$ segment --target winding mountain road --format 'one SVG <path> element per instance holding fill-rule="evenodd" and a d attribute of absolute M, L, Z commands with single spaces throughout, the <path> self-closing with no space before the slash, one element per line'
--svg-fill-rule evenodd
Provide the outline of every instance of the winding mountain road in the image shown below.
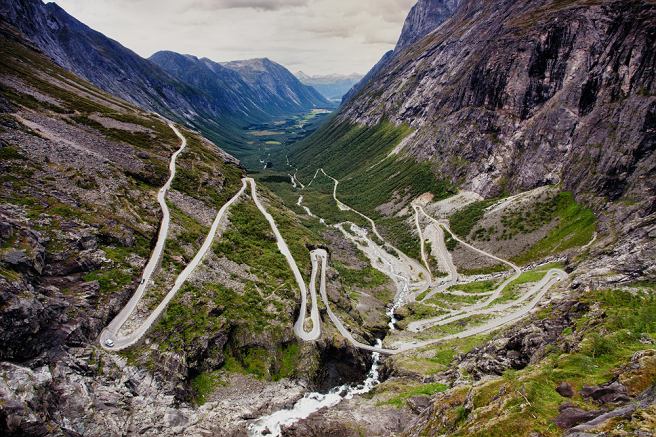
<path fill-rule="evenodd" d="M 144 293 L 149 281 L 144 282 L 140 285 L 141 291 L 139 289 L 119 314 L 101 334 L 100 339 L 101 345 L 106 349 L 114 351 L 125 349 L 137 343 L 147 332 L 164 311 L 170 302 L 202 261 L 211 248 L 221 221 L 228 210 L 246 190 L 246 181 L 243 181 L 241 190 L 222 207 L 216 217 L 204 242 L 197 254 L 176 279 L 174 285 L 157 307 L 140 326 L 129 334 L 124 336 L 119 335 L 120 328 L 135 310 Z M 164 242 L 161 250 L 152 252 L 151 259 L 160 258 Z M 166 228 L 167 232 L 163 235 L 164 241 L 168 232 L 168 222 Z M 107 340 L 113 341 L 113 346 L 107 345 Z"/>
<path fill-rule="evenodd" d="M 493 302 L 499 298 L 507 286 L 516 280 L 521 274 L 521 270 L 516 264 L 493 255 L 477 248 L 462 240 L 450 230 L 447 222 L 439 221 L 428 215 L 421 206 L 415 205 L 417 209 L 435 224 L 451 234 L 452 238 L 471 250 L 507 265 L 513 269 L 515 273 L 501 283 L 484 301 L 459 309 L 437 317 L 413 322 L 408 325 L 408 330 L 412 332 L 420 332 L 435 326 L 441 326 L 461 320 L 472 316 L 492 314 L 507 310 L 527 300 L 534 295 L 538 296 L 538 300 L 516 312 L 498 319 L 492 321 L 482 327 L 498 326 L 496 320 L 504 320 L 511 315 L 510 321 L 524 316 L 530 312 L 549 289 L 558 282 L 567 279 L 567 273 L 559 269 L 550 269 L 543 278 L 528 291 L 517 299 L 507 303 L 489 307 Z M 472 328 L 476 335 L 480 332 L 476 328 Z"/>
<path fill-rule="evenodd" d="M 157 199 L 163 214 L 156 245 L 145 268 L 139 285 L 135 293 L 127 304 L 108 326 L 102 332 L 100 338 L 101 343 L 106 349 L 117 350 L 130 346 L 116 337 L 119 330 L 128 319 L 141 299 L 151 280 L 152 275 L 157 268 L 161 259 L 169 230 L 170 222 L 170 212 L 166 200 L 166 196 L 171 186 L 176 174 L 176 164 L 178 156 L 183 152 L 187 145 L 187 140 L 171 122 L 167 123 L 181 141 L 180 147 L 172 156 L 169 165 L 169 178 L 165 184 L 158 192 Z M 106 345 L 107 340 L 113 341 L 114 346 L 110 347 Z"/>
<path fill-rule="evenodd" d="M 428 215 L 421 205 L 413 204 L 416 214 L 415 220 L 418 230 L 421 230 L 418 216 L 420 212 L 430 220 L 437 228 L 443 238 L 443 232 L 449 232 L 456 241 L 473 251 L 507 265 L 515 272 L 491 293 L 486 293 L 487 298 L 483 302 L 466 307 L 436 318 L 423 320 L 411 323 L 408 327 L 408 331 L 421 332 L 433 326 L 443 325 L 476 315 L 493 314 L 516 306 L 534 296 L 533 300 L 515 311 L 497 318 L 490 320 L 483 324 L 455 334 L 428 340 L 396 343 L 397 348 L 391 349 L 366 345 L 354 339 L 352 335 L 337 316 L 332 312 L 325 290 L 325 272 L 327 261 L 327 254 L 324 250 L 312 252 L 314 277 L 316 268 L 315 257 L 320 257 L 322 269 L 320 291 L 330 319 L 343 337 L 356 347 L 366 350 L 392 355 L 423 347 L 457 338 L 464 338 L 488 332 L 525 317 L 534 309 L 545 294 L 557 283 L 566 279 L 567 275 L 564 271 L 557 269 L 550 270 L 541 281 L 534 285 L 530 291 L 524 294 L 518 299 L 503 305 L 487 308 L 493 302 L 499 298 L 506 287 L 521 275 L 521 269 L 513 263 L 486 252 L 473 246 L 456 236 L 448 227 L 448 223 L 439 221 Z M 338 206 L 341 210 L 354 212 L 367 220 L 371 225 L 374 233 L 381 241 L 385 241 L 377 230 L 375 223 L 372 219 L 341 202 L 337 197 L 337 192 L 339 181 L 320 169 L 323 174 L 334 182 L 333 197 Z M 446 283 L 457 282 L 458 276 L 457 272 L 447 253 L 441 256 L 446 259 L 446 264 L 449 268 L 449 279 Z M 346 237 L 351 239 L 357 244 L 357 240 L 345 230 L 343 225 L 336 225 Z M 403 255 L 399 250 L 388 244 L 400 255 Z M 410 282 L 408 278 L 404 278 L 406 282 L 406 290 Z M 424 253 L 424 262 L 428 268 L 428 263 Z M 390 265 L 390 274 L 396 275 Z M 430 276 L 430 268 L 426 271 Z M 424 233 L 420 232 L 421 239 Z"/>
<path fill-rule="evenodd" d="M 427 228 L 435 234 L 432 239 L 432 247 L 440 261 L 440 265 L 446 268 L 447 277 L 441 280 L 440 284 L 429 291 L 421 301 L 423 302 L 429 299 L 438 293 L 442 293 L 450 287 L 454 285 L 458 282 L 459 276 L 456 268 L 453 262 L 451 255 L 446 247 L 443 228 L 438 224 L 431 222 L 431 227 Z M 420 212 L 426 215 L 421 206 L 415 203 L 412 203 L 415 219 L 415 223 L 421 239 L 421 252 L 424 263 L 428 266 L 427 256 L 425 250 L 425 243 L 424 239 L 426 234 L 422 230 L 419 218 Z"/>
<path fill-rule="evenodd" d="M 341 202 L 337 197 L 338 180 L 330 176 L 322 169 L 317 170 L 316 177 L 319 171 L 334 182 L 333 198 L 341 210 L 354 212 L 367 220 L 376 236 L 383 244 L 397 252 L 394 257 L 365 235 L 360 237 L 370 245 L 381 263 L 388 263 L 389 271 L 385 273 L 398 280 L 402 286 L 391 312 L 401 304 L 410 287 L 411 277 L 421 278 L 425 274 L 430 280 L 416 280 L 430 287 L 432 281 L 419 220 L 419 212 L 431 220 L 443 239 L 443 232 L 448 232 L 462 245 L 478 253 L 510 266 L 516 272 L 503 283 L 482 302 L 452 311 L 439 317 L 414 322 L 410 324 L 409 331 L 420 332 L 434 326 L 444 325 L 476 315 L 488 315 L 511 309 L 531 299 L 528 303 L 515 311 L 453 335 L 421 341 L 399 342 L 394 349 L 373 346 L 357 341 L 331 308 L 326 289 L 326 276 L 328 253 L 323 249 L 317 249 L 310 252 L 312 269 L 309 287 L 308 288 L 298 266 L 274 219 L 259 199 L 255 180 L 248 177 L 242 179 L 242 186 L 238 193 L 221 207 L 201 247 L 193 259 L 177 277 L 173 286 L 154 311 L 135 329 L 127 335 L 120 335 L 120 329 L 135 311 L 146 290 L 161 259 L 170 227 L 170 213 L 165 199 L 176 173 L 176 161 L 187 145 L 186 139 L 170 121 L 169 125 L 181 141 L 181 146 L 172 156 L 169 166 L 169 179 L 159 191 L 157 196 L 163 215 L 156 245 L 144 270 L 141 282 L 131 299 L 100 335 L 99 340 L 103 348 L 112 351 L 118 351 L 132 346 L 142 339 L 203 260 L 211 248 L 222 220 L 231 206 L 250 188 L 253 202 L 267 221 L 275 237 L 279 251 L 285 257 L 300 291 L 301 301 L 299 315 L 293 329 L 296 336 L 303 341 L 316 341 L 321 335 L 321 320 L 318 306 L 317 283 L 319 279 L 319 292 L 329 318 L 341 335 L 355 347 L 377 353 L 392 355 L 456 338 L 463 338 L 487 332 L 524 317 L 535 307 L 552 286 L 568 277 L 563 270 L 552 269 L 535 285 L 518 299 L 503 305 L 489 306 L 502 295 L 503 290 L 521 274 L 519 266 L 483 251 L 463 241 L 450 231 L 447 223 L 436 220 L 428 215 L 420 205 L 413 204 L 416 214 L 415 221 L 422 240 L 422 256 L 425 266 L 410 258 L 384 240 L 372 219 Z M 395 263 L 403 264 L 405 276 L 397 272 L 389 257 L 393 257 Z M 356 236 L 346 231 L 343 226 L 336 225 L 346 236 L 358 244 Z M 311 329 L 306 331 L 308 299 L 310 293 L 310 315 Z M 457 272 L 454 265 L 449 269 L 450 281 L 457 281 Z M 448 254 L 443 254 L 447 266 L 451 265 Z M 443 244 L 438 244 L 438 250 L 446 250 Z M 303 186 L 293 175 L 291 179 Z"/>
<path fill-rule="evenodd" d="M 301 307 L 299 317 L 296 322 L 294 328 L 295 335 L 305 341 L 313 341 L 318 339 L 321 333 L 320 326 L 320 319 L 317 302 L 316 291 L 316 267 L 313 260 L 313 266 L 312 279 L 310 284 L 311 302 L 311 314 L 312 328 L 310 332 L 305 331 L 305 324 L 307 308 L 307 297 L 308 291 L 299 268 L 292 255 L 273 218 L 261 203 L 257 194 L 256 183 L 254 179 L 245 177 L 244 181 L 250 183 L 252 197 L 255 204 L 270 225 L 276 239 L 279 251 L 283 254 L 293 274 L 301 293 Z"/>

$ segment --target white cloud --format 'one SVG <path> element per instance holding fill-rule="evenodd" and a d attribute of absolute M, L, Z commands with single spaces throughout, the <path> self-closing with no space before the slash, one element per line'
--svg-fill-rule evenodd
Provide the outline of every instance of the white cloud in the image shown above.
<path fill-rule="evenodd" d="M 268 57 L 294 70 L 302 70 L 310 74 L 365 72 L 376 63 L 382 54 L 394 46 L 402 27 L 406 15 L 416 0 L 53 0 L 71 14 L 95 29 L 120 42 L 129 48 L 146 57 L 159 50 L 171 50 L 221 61 L 259 57 Z"/>
<path fill-rule="evenodd" d="M 305 5 L 309 3 L 310 0 L 195 0 L 184 6 L 188 9 L 210 10 L 231 9 L 247 9 L 266 10 L 270 11 Z"/>

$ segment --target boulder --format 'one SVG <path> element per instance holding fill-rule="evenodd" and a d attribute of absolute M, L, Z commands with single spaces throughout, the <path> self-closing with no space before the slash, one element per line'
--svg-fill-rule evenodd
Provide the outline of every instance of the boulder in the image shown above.
<path fill-rule="evenodd" d="M 407 404 L 410 409 L 416 414 L 420 414 L 424 411 L 429 407 L 431 403 L 431 399 L 427 396 L 417 396 L 411 398 L 407 400 Z"/>
<path fill-rule="evenodd" d="M 32 264 L 30 259 L 24 251 L 15 249 L 9 249 L 4 255 L 2 259 L 3 262 L 11 267 L 21 271 L 28 270 L 32 268 Z"/>
<path fill-rule="evenodd" d="M 584 386 L 580 393 L 583 398 L 590 398 L 602 404 L 618 402 L 625 402 L 630 400 L 627 388 L 622 384 L 618 382 L 614 382 L 598 386 Z"/>
<path fill-rule="evenodd" d="M 557 386 L 556 390 L 560 395 L 564 397 L 571 398 L 574 396 L 575 392 L 573 387 L 570 383 L 564 382 L 562 382 Z"/>
<path fill-rule="evenodd" d="M 570 404 L 564 404 L 559 407 L 560 413 L 555 420 L 556 425 L 563 429 L 568 429 L 580 424 L 591 420 L 601 415 L 605 411 L 599 410 L 591 411 L 587 411 Z"/>
<path fill-rule="evenodd" d="M 81 250 L 92 250 L 97 248 L 98 243 L 95 235 L 91 234 L 84 234 L 79 236 L 79 240 L 76 242 Z"/>
<path fill-rule="evenodd" d="M 4 241 L 7 240 L 12 237 L 13 233 L 13 229 L 11 225 L 11 224 L 8 223 L 3 221 L 0 221 L 0 241 Z"/>

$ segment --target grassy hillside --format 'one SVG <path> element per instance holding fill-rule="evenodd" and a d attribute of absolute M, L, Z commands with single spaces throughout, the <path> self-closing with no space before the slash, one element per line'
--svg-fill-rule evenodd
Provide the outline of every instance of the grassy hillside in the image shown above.
<path fill-rule="evenodd" d="M 389 156 L 394 149 L 411 131 L 407 126 L 396 126 L 386 121 L 374 127 L 358 126 L 333 120 L 307 139 L 296 144 L 289 158 L 300 170 L 300 175 L 306 178 L 311 178 L 317 168 L 324 168 L 327 173 L 341 181 L 340 188 L 341 197 L 353 207 L 362 209 L 374 215 L 376 207 L 393 199 L 394 195 L 405 196 L 415 196 L 429 191 L 439 198 L 443 198 L 454 192 L 454 188 L 434 174 L 429 164 L 417 162 L 401 155 Z"/>
<path fill-rule="evenodd" d="M 455 193 L 455 188 L 436 174 L 430 164 L 418 162 L 411 158 L 390 154 L 394 149 L 411 131 L 408 126 L 398 126 L 385 122 L 373 127 L 358 126 L 339 122 L 333 119 L 308 138 L 294 145 L 289 157 L 290 162 L 299 168 L 299 178 L 307 183 L 314 175 L 318 168 L 322 168 L 330 175 L 339 180 L 338 197 L 342 201 L 377 221 L 383 235 L 409 255 L 419 257 L 419 243 L 407 221 L 409 211 L 402 215 L 397 214 L 406 203 L 424 193 L 432 193 L 438 200 Z M 305 204 L 323 209 L 318 203 L 332 202 L 333 181 L 320 175 L 304 193 Z M 344 213 L 338 216 L 326 217 L 338 221 L 348 220 Z M 317 202 L 317 198 L 321 198 L 322 202 Z"/>
<path fill-rule="evenodd" d="M 564 329 L 559 339 L 546 350 L 542 359 L 520 370 L 506 370 L 500 377 L 487 381 L 465 383 L 440 396 L 433 409 L 432 414 L 415 432 L 421 435 L 487 436 L 526 436 L 536 432 L 544 436 L 559 436 L 564 433 L 554 422 L 562 405 L 570 403 L 586 411 L 598 410 L 601 404 L 578 393 L 585 386 L 617 381 L 625 385 L 630 396 L 636 396 L 653 384 L 655 376 L 653 343 L 656 336 L 655 301 L 652 287 L 639 286 L 630 290 L 608 290 L 588 292 L 580 296 L 582 308 L 589 308 Z M 599 431 L 612 432 L 608 435 L 637 435 L 630 431 L 647 430 L 654 424 L 653 407 L 642 406 L 635 412 L 604 424 Z M 570 399 L 559 394 L 555 388 L 564 381 L 574 388 L 574 396 Z M 615 429 L 623 432 L 614 434 Z"/>

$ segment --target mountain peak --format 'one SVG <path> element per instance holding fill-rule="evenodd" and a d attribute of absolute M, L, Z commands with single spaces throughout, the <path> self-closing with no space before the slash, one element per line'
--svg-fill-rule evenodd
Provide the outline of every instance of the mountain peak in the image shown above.
<path fill-rule="evenodd" d="M 451 17 L 462 2 L 462 0 L 419 0 L 411 10 L 406 20 L 399 40 L 395 49 L 396 52 L 400 51 L 434 30 L 450 17 Z"/>

